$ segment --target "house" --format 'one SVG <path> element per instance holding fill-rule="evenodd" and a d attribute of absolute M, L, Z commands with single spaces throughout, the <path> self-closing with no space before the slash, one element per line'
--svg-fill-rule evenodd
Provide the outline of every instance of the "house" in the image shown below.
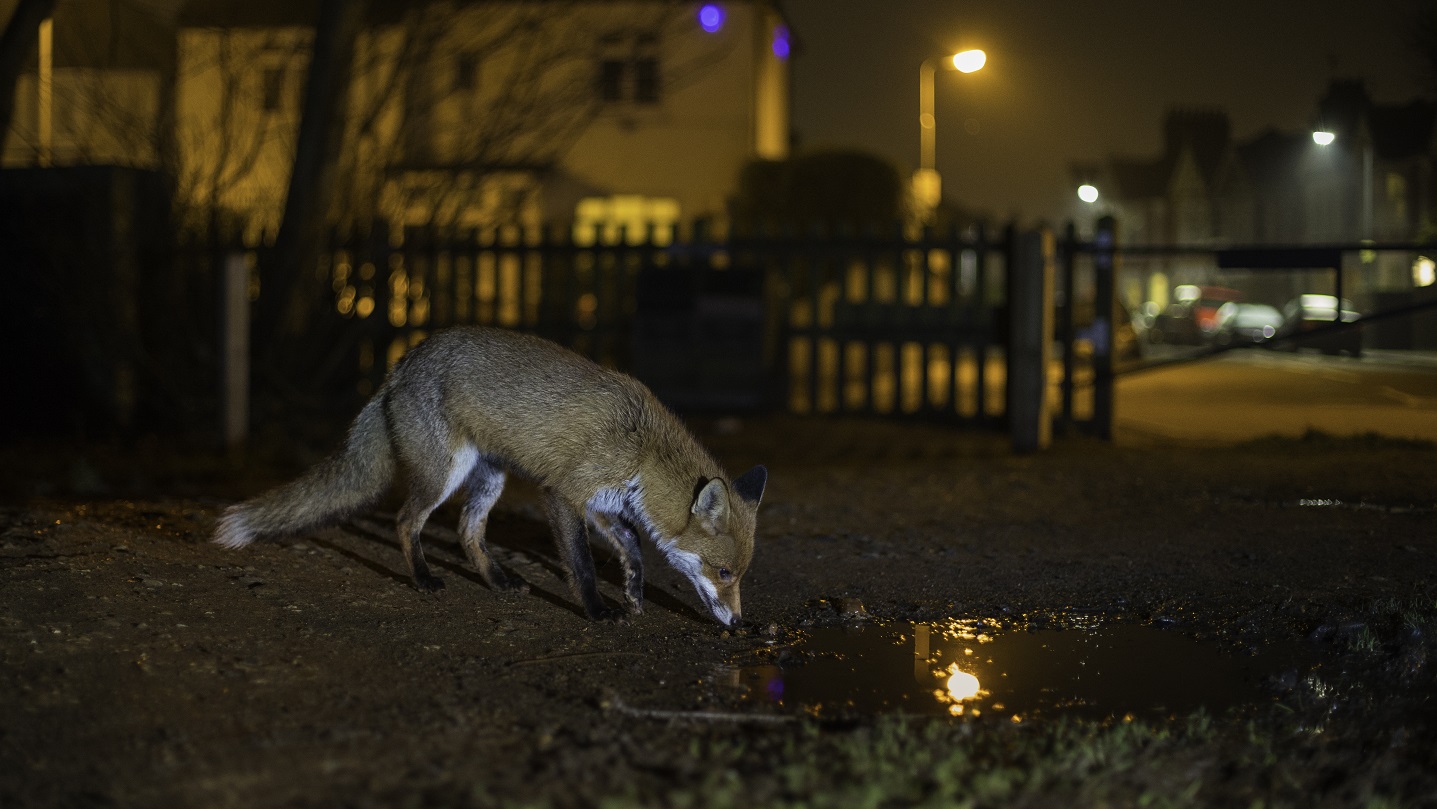
<path fill-rule="evenodd" d="M 774 4 L 757 0 L 696 5 L 650 0 L 556 4 L 541 2 L 466 3 L 438 1 L 380 10 L 356 44 L 340 207 L 332 217 L 340 222 L 379 218 L 407 226 L 476 227 L 572 222 L 578 238 L 616 237 L 621 225 L 633 237 L 692 218 L 722 216 L 742 164 L 755 157 L 782 158 L 788 145 L 788 31 Z M 290 15 L 257 16 L 250 5 L 233 5 L 224 13 L 205 3 L 184 16 L 180 35 L 179 121 L 183 176 L 201 179 L 194 192 L 262 227 L 275 227 L 282 204 L 312 30 Z M 225 188 L 203 187 L 209 177 L 223 178 Z"/>
<path fill-rule="evenodd" d="M 616 238 L 621 225 L 630 235 L 700 217 L 722 217 L 742 165 L 751 159 L 786 157 L 789 140 L 789 30 L 773 0 L 731 0 L 701 4 L 654 0 L 573 2 L 436 0 L 401 4 L 374 4 L 356 44 L 333 222 L 384 219 L 407 226 L 482 227 L 573 222 L 579 236 Z M 118 162 L 166 171 L 174 178 L 177 213 L 191 225 L 232 221 L 252 232 L 275 230 L 284 205 L 318 3 L 314 2 L 117 0 L 113 3 L 60 0 L 54 19 L 55 57 L 49 101 L 41 105 L 42 70 L 22 78 L 16 119 L 4 153 L 6 165 Z M 144 30 L 142 59 L 128 32 Z M 45 147 L 40 132 L 53 128 L 53 145 Z M 105 50 L 108 42 L 123 42 L 114 55 Z"/>

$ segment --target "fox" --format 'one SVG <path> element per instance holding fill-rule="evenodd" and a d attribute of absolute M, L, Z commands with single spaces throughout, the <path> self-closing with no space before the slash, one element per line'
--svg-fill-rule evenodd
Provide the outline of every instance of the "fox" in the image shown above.
<path fill-rule="evenodd" d="M 769 476 L 761 464 L 731 479 L 680 420 L 641 382 L 540 337 L 497 328 L 459 327 L 437 330 L 402 356 L 351 424 L 342 445 L 295 480 L 227 508 L 217 523 L 213 540 L 226 548 L 241 548 L 260 538 L 297 534 L 339 521 L 373 504 L 402 476 L 408 489 L 395 523 L 403 557 L 415 587 L 426 594 L 444 589 L 444 581 L 429 571 L 420 534 L 432 511 L 463 490 L 458 532 L 469 563 L 496 592 L 528 589 L 497 565 L 487 546 L 488 517 L 511 473 L 538 482 L 547 518 L 570 586 L 590 620 L 618 621 L 643 611 L 644 583 L 641 540 L 647 541 L 693 585 L 702 604 L 722 626 L 735 626 L 742 618 L 740 586 L 754 554 L 757 513 Z M 610 608 L 599 594 L 588 538 L 591 527 L 613 547 L 622 565 L 624 609 Z"/>

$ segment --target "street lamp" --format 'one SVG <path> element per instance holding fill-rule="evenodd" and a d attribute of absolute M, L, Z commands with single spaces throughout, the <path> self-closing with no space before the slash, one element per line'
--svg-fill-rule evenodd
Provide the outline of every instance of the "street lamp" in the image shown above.
<path fill-rule="evenodd" d="M 934 57 L 923 60 L 919 70 L 920 108 L 920 168 L 914 173 L 913 184 L 915 200 L 924 210 L 924 219 L 928 218 L 941 199 L 941 179 L 936 169 L 936 120 L 934 114 L 934 81 L 936 66 Z M 943 59 L 946 66 L 963 73 L 972 73 L 981 69 L 986 63 L 986 52 L 973 48 Z"/>
<path fill-rule="evenodd" d="M 1097 188 L 1090 184 L 1084 184 L 1079 186 L 1077 193 L 1079 198 L 1084 202 L 1090 204 L 1096 202 L 1099 197 L 1099 192 Z"/>
<path fill-rule="evenodd" d="M 1323 130 L 1317 130 L 1312 133 L 1313 140 L 1317 145 L 1324 146 L 1332 144 L 1336 138 L 1334 132 Z"/>

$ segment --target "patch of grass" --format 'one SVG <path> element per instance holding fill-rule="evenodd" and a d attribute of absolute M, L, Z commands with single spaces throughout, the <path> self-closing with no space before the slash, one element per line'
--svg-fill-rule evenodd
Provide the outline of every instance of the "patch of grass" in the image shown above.
<path fill-rule="evenodd" d="M 832 730 L 813 723 L 779 730 L 701 731 L 668 770 L 685 774 L 656 783 L 629 783 L 598 803 L 607 809 L 659 806 L 681 809 L 750 809 L 755 806 L 788 809 L 878 809 L 882 807 L 983 807 L 1096 806 L 1179 807 L 1219 805 L 1276 808 L 1312 805 L 1329 785 L 1333 768 L 1315 757 L 1326 754 L 1333 741 L 1288 713 L 1275 722 L 1198 714 L 1165 722 L 1089 722 L 1062 718 L 1030 722 L 879 718 L 850 730 Z M 1343 796 L 1327 795 L 1345 805 L 1385 807 L 1402 805 L 1380 779 L 1381 767 L 1349 780 Z"/>

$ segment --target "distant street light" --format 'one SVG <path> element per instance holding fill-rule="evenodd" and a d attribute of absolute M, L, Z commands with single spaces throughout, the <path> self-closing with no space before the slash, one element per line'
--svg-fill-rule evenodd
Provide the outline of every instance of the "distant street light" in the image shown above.
<path fill-rule="evenodd" d="M 941 199 L 941 178 L 936 169 L 936 120 L 934 114 L 934 79 L 936 68 L 935 59 L 924 59 L 920 67 L 920 168 L 914 173 L 913 186 L 915 200 L 924 211 L 927 220 Z M 972 73 L 981 69 L 986 63 L 986 54 L 983 50 L 973 49 L 955 54 L 943 61 L 954 69 L 964 73 Z"/>
<path fill-rule="evenodd" d="M 1097 188 L 1090 184 L 1084 184 L 1078 187 L 1077 195 L 1084 203 L 1094 203 L 1099 197 L 1099 192 Z"/>
<path fill-rule="evenodd" d="M 1313 140 L 1317 145 L 1324 146 L 1332 144 L 1336 138 L 1334 132 L 1323 130 L 1317 130 L 1312 133 Z"/>

